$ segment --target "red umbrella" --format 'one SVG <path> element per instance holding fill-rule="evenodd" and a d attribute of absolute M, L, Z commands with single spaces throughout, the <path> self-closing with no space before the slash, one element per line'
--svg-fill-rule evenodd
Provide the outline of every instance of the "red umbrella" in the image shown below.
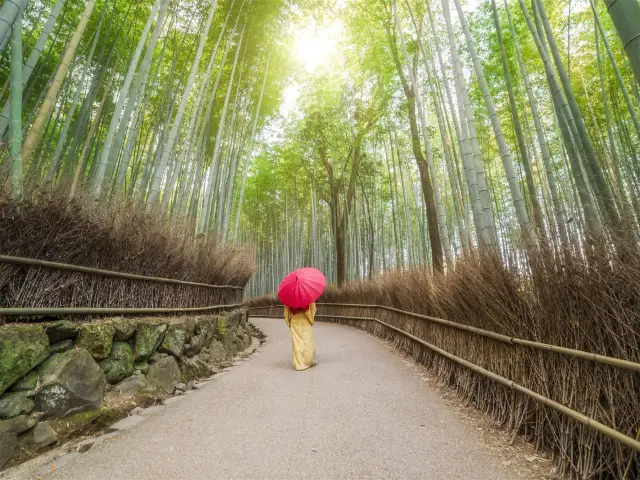
<path fill-rule="evenodd" d="M 326 280 L 322 272 L 314 268 L 302 268 L 292 272 L 285 277 L 279 286 L 278 295 L 281 302 L 285 305 L 291 308 L 298 309 L 305 308 L 318 299 L 322 294 L 326 285 Z"/>

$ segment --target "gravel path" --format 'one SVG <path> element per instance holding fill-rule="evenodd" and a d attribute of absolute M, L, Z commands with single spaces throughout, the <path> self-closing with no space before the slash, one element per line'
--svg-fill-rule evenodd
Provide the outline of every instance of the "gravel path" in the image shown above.
<path fill-rule="evenodd" d="M 380 341 L 355 329 L 331 324 L 318 324 L 315 329 L 319 366 L 303 372 L 291 370 L 290 341 L 284 322 L 271 319 L 253 320 L 270 337 L 260 352 L 209 382 L 199 390 L 162 409 L 131 429 L 95 447 L 47 476 L 52 479 L 275 479 L 336 479 L 340 478 L 510 480 L 517 476 L 491 454 L 472 427 L 462 422 L 401 358 Z"/>

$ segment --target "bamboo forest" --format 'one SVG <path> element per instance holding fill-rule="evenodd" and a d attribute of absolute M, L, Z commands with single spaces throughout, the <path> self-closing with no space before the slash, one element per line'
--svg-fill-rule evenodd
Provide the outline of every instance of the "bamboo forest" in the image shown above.
<path fill-rule="evenodd" d="M 128 1 L 20 0 L 2 4 L 2 63 L 0 132 L 3 136 L 2 173 L 14 199 L 26 189 L 65 190 L 70 199 L 79 192 L 100 202 L 125 201 L 167 219 L 188 219 L 189 235 L 251 245 L 256 251 L 258 270 L 249 287 L 252 294 L 270 293 L 286 270 L 305 262 L 319 266 L 337 284 L 419 264 L 440 273 L 480 248 L 494 249 L 508 267 L 527 272 L 526 246 L 534 243 L 554 256 L 587 255 L 590 242 L 637 244 L 639 220 L 640 59 L 637 53 L 640 9 L 634 0 L 620 0 L 607 12 L 606 2 L 478 1 L 366 0 L 310 1 L 262 0 L 197 1 L 181 0 Z"/>

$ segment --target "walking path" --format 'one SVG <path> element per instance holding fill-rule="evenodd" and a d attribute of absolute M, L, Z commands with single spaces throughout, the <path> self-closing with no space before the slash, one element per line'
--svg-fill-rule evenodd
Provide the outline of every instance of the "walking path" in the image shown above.
<path fill-rule="evenodd" d="M 314 331 L 320 365 L 302 373 L 291 370 L 290 341 L 284 322 L 271 319 L 256 319 L 255 323 L 270 337 L 259 353 L 206 383 L 202 388 L 163 408 L 134 427 L 98 445 L 45 477 L 49 479 L 103 480 L 174 479 L 421 479 L 510 480 L 518 477 L 492 455 L 473 428 L 462 422 L 437 394 L 384 343 L 356 329 L 330 324 L 317 324 Z"/>

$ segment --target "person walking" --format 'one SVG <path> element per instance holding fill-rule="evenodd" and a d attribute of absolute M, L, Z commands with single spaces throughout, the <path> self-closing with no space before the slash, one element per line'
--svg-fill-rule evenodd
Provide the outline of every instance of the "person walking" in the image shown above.
<path fill-rule="evenodd" d="M 315 318 L 316 308 L 316 304 L 314 302 L 305 309 L 296 309 L 285 306 L 284 310 L 285 321 L 291 332 L 293 368 L 298 371 L 305 370 L 317 364 L 315 356 L 315 347 L 312 328 Z"/>
<path fill-rule="evenodd" d="M 312 268 L 302 268 L 288 274 L 281 283 L 278 290 L 278 297 L 284 305 L 284 319 L 291 332 L 293 368 L 298 371 L 305 370 L 317 364 L 316 359 L 312 328 L 315 320 L 316 308 L 315 302 L 322 294 L 326 285 L 326 280 L 324 276 L 319 270 Z"/>

